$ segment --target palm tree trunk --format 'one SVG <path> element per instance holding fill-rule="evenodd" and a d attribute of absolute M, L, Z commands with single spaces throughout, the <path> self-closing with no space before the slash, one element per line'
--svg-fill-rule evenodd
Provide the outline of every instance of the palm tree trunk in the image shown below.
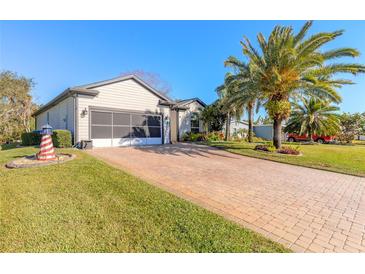
<path fill-rule="evenodd" d="M 282 120 L 277 118 L 274 119 L 273 130 L 273 144 L 278 150 L 281 146 L 281 140 L 282 124 Z"/>
<path fill-rule="evenodd" d="M 226 141 L 228 141 L 230 133 L 230 121 L 231 119 L 229 111 L 227 114 L 226 125 L 225 140 Z"/>
<path fill-rule="evenodd" d="M 248 104 L 248 142 L 252 143 L 253 141 L 253 106 L 250 102 L 250 104 Z"/>

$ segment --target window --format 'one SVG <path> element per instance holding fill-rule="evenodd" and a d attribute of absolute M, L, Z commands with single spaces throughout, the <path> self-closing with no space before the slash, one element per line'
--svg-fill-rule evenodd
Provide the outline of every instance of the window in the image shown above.
<path fill-rule="evenodd" d="M 130 136 L 130 127 L 128 126 L 113 126 L 113 138 L 129 138 Z"/>
<path fill-rule="evenodd" d="M 91 138 L 94 139 L 103 139 L 112 138 L 112 113 L 110 112 L 101 112 L 93 111 L 91 115 Z"/>
<path fill-rule="evenodd" d="M 157 115 L 140 114 L 116 112 L 98 111 L 91 111 L 91 138 L 94 139 L 125 138 L 162 138 L 161 129 L 162 125 L 161 116 Z"/>
<path fill-rule="evenodd" d="M 161 116 L 147 115 L 132 114 L 132 138 L 160 138 L 161 136 Z"/>
<path fill-rule="evenodd" d="M 199 131 L 199 117 L 198 113 L 192 113 L 191 116 L 191 132 L 194 133 L 198 133 Z"/>
<path fill-rule="evenodd" d="M 110 126 L 106 126 L 92 125 L 91 132 L 91 138 L 96 139 L 108 139 L 112 137 L 112 127 Z"/>
<path fill-rule="evenodd" d="M 147 136 L 147 128 L 145 127 L 132 127 L 132 136 L 130 137 L 135 138 L 146 138 Z"/>
<path fill-rule="evenodd" d="M 132 136 L 130 137 L 135 138 L 146 138 L 148 129 L 147 127 L 147 123 L 146 116 L 144 115 L 136 114 L 132 114 L 131 117 L 132 133 L 131 131 Z"/>
<path fill-rule="evenodd" d="M 113 115 L 113 138 L 130 138 L 130 117 L 131 115 L 127 113 L 120 113 L 114 112 Z"/>
<path fill-rule="evenodd" d="M 153 138 L 160 138 L 161 136 L 161 117 L 159 116 L 154 116 L 151 115 L 147 116 L 148 133 L 148 137 Z"/>
<path fill-rule="evenodd" d="M 94 125 L 112 125 L 112 113 L 108 112 L 96 112 L 96 111 L 92 113 L 91 119 L 91 123 Z"/>

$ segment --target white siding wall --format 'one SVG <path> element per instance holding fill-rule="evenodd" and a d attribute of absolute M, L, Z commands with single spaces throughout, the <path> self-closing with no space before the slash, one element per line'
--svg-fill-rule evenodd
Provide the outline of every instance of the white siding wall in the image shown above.
<path fill-rule="evenodd" d="M 43 125 L 47 124 L 47 111 L 42 113 L 37 116 L 36 117 L 36 130 L 40 130 Z"/>
<path fill-rule="evenodd" d="M 192 113 L 196 112 L 199 113 L 203 107 L 197 102 L 195 101 L 191 103 L 184 106 L 189 107 L 189 109 L 184 111 L 180 110 L 179 113 L 179 138 L 182 138 L 183 135 L 191 131 L 191 117 Z M 201 121 L 199 125 L 199 130 L 203 132 L 203 125 Z"/>
<path fill-rule="evenodd" d="M 85 116 L 81 115 L 82 110 L 87 109 L 87 111 L 89 106 L 121 109 L 128 110 L 134 110 L 148 112 L 160 113 L 162 112 L 169 116 L 169 111 L 167 111 L 162 106 L 161 109 L 158 105 L 160 98 L 132 79 L 99 87 L 93 88 L 93 90 L 98 90 L 99 94 L 95 97 L 85 96 L 78 96 L 78 117 L 79 121 L 78 134 L 78 139 L 77 141 L 89 139 L 89 112 Z"/>
<path fill-rule="evenodd" d="M 231 121 L 230 128 L 230 136 L 233 136 L 234 133 L 242 129 L 244 129 L 248 130 L 248 126 L 249 125 L 238 122 L 234 119 Z M 223 132 L 225 132 L 226 124 L 225 122 L 222 129 Z"/>
<path fill-rule="evenodd" d="M 73 132 L 74 130 L 74 103 L 72 97 L 68 97 L 56 105 L 40 114 L 36 116 L 36 120 L 37 130 L 41 129 L 43 125 L 47 124 L 47 114 L 48 112 L 49 119 L 48 123 L 55 129 L 67 129 Z"/>

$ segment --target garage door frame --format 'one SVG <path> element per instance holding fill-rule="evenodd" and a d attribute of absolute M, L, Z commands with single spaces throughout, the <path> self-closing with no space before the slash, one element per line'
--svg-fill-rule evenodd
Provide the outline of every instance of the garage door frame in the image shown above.
<path fill-rule="evenodd" d="M 130 114 L 145 115 L 156 116 L 160 116 L 161 139 L 161 144 L 164 144 L 164 117 L 163 113 L 159 112 L 142 111 L 125 109 L 111 108 L 105 107 L 89 106 L 88 109 L 88 134 L 89 140 L 92 140 L 91 135 L 91 112 L 96 111 L 105 112 L 109 112 L 113 113 L 114 112 Z M 112 145 L 113 136 L 112 135 L 110 147 L 115 146 L 124 146 L 122 145 Z M 130 142 L 129 146 L 138 145 L 138 143 L 133 142 L 135 143 Z M 130 141 L 140 139 L 144 139 L 142 138 L 130 138 L 129 137 Z M 113 129 L 113 125 L 112 123 L 112 127 Z"/>

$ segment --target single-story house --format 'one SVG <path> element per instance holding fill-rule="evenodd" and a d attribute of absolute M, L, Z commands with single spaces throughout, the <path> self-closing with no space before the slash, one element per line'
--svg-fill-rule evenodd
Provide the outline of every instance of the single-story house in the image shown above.
<path fill-rule="evenodd" d="M 55 129 L 67 129 L 72 132 L 74 144 L 78 144 L 82 141 L 91 140 L 94 147 L 106 147 L 140 145 L 166 144 L 178 141 L 186 132 L 203 132 L 203 125 L 199 118 L 199 112 L 205 107 L 205 103 L 197 98 L 175 101 L 155 89 L 134 75 L 128 75 L 94 83 L 68 88 L 48 103 L 44 105 L 33 114 L 35 118 L 37 131 L 44 125 L 49 124 Z"/>

